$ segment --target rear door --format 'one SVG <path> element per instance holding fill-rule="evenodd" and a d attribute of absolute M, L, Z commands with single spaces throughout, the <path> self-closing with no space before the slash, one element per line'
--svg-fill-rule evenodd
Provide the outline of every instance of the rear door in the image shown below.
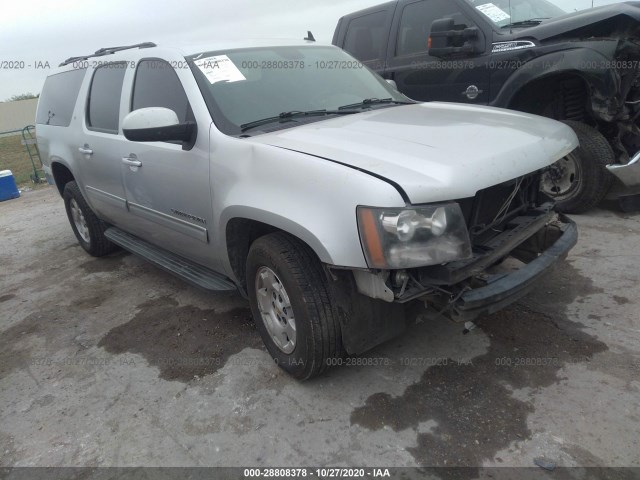
<path fill-rule="evenodd" d="M 209 236 L 212 225 L 212 211 L 208 132 L 210 123 L 202 119 L 198 123 L 198 136 L 195 147 L 185 151 L 180 143 L 162 142 L 128 142 L 121 158 L 120 170 L 129 209 L 133 222 L 131 228 L 132 233 L 154 244 L 204 264 L 210 264 Z M 137 64 L 127 111 L 150 107 L 163 107 L 173 110 L 181 123 L 195 120 L 190 101 L 178 75 L 193 75 L 188 68 L 176 70 L 166 61 L 158 59 L 143 59 Z M 195 97 L 192 101 L 203 101 Z"/>
<path fill-rule="evenodd" d="M 74 149 L 75 161 L 80 174 L 82 188 L 90 204 L 99 217 L 118 226 L 126 224 L 128 214 L 126 206 L 125 194 L 120 173 L 122 156 L 125 152 L 125 139 L 120 133 L 120 112 L 123 83 L 127 69 L 127 62 L 115 62 L 101 65 L 93 71 L 83 114 L 82 133 L 77 135 Z"/>

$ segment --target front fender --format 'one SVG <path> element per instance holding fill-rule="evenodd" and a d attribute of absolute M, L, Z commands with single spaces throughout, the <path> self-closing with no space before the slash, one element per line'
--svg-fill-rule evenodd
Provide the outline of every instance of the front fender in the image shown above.
<path fill-rule="evenodd" d="M 567 50 L 558 51 L 546 54 L 531 60 L 522 66 L 509 77 L 491 103 L 492 106 L 508 107 L 521 89 L 532 82 L 563 73 L 576 75 L 583 79 L 589 87 L 591 95 L 591 105 L 593 113 L 603 121 L 610 122 L 614 120 L 622 108 L 622 100 L 620 96 L 620 76 L 615 70 L 601 67 L 608 65 L 612 58 L 612 53 L 615 49 L 616 41 L 612 40 L 601 42 L 591 42 L 586 46 L 577 47 Z"/>
<path fill-rule="evenodd" d="M 402 207 L 406 205 L 399 192 L 387 182 L 368 174 L 328 160 L 251 141 L 227 137 L 222 139 L 211 139 L 217 145 L 212 168 L 212 187 L 217 221 L 216 250 L 224 254 L 222 261 L 225 270 L 231 273 L 225 234 L 228 222 L 235 218 L 258 221 L 294 235 L 311 247 L 323 263 L 350 268 L 367 268 L 360 241 L 355 211 L 359 205 Z M 225 163 L 222 159 L 235 159 Z"/>
<path fill-rule="evenodd" d="M 334 259 L 321 241 L 316 235 L 305 226 L 279 214 L 253 206 L 245 205 L 233 205 L 224 210 L 221 217 L 221 232 L 226 232 L 227 226 L 230 221 L 234 219 L 242 219 L 251 220 L 266 224 L 288 233 L 298 238 L 311 247 L 322 262 L 332 264 Z"/>

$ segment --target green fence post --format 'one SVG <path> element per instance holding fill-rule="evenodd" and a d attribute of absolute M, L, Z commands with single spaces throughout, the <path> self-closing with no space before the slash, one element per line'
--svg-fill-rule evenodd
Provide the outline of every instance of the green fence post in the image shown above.
<path fill-rule="evenodd" d="M 22 143 L 26 148 L 26 149 L 31 161 L 33 169 L 32 181 L 37 184 L 41 182 L 41 178 L 36 167 L 35 158 L 37 158 L 40 164 L 41 169 L 42 167 L 42 163 L 39 152 L 35 136 L 34 135 L 35 129 L 35 125 L 28 125 L 22 129 L 22 136 L 23 138 Z M 33 154 L 31 146 L 33 146 Z"/>

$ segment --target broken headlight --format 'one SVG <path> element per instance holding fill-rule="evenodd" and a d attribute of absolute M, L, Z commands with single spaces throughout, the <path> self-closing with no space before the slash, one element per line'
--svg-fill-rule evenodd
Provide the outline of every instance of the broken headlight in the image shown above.
<path fill-rule="evenodd" d="M 458 203 L 406 208 L 380 208 L 358 207 L 357 212 L 359 233 L 369 268 L 390 269 L 401 269 L 435 265 L 471 257 L 471 246 L 465 219 Z"/>

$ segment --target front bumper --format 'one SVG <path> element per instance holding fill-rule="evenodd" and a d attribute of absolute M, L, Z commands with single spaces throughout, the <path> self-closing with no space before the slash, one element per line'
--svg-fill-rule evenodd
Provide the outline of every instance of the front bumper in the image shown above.
<path fill-rule="evenodd" d="M 629 164 L 621 165 L 608 165 L 607 168 L 612 174 L 622 181 L 625 186 L 631 187 L 640 185 L 640 151 L 630 160 Z"/>
<path fill-rule="evenodd" d="M 482 315 L 494 313 L 517 301 L 533 289 L 538 279 L 552 270 L 557 263 L 566 257 L 571 249 L 576 245 L 578 238 L 577 225 L 564 215 L 559 217 L 562 223 L 550 240 L 546 232 L 541 231 L 535 242 L 544 242 L 544 250 L 537 257 L 515 272 L 508 274 L 490 276 L 485 279 L 487 285 L 466 291 L 450 304 L 453 319 L 457 321 L 465 321 L 472 320 Z"/>

